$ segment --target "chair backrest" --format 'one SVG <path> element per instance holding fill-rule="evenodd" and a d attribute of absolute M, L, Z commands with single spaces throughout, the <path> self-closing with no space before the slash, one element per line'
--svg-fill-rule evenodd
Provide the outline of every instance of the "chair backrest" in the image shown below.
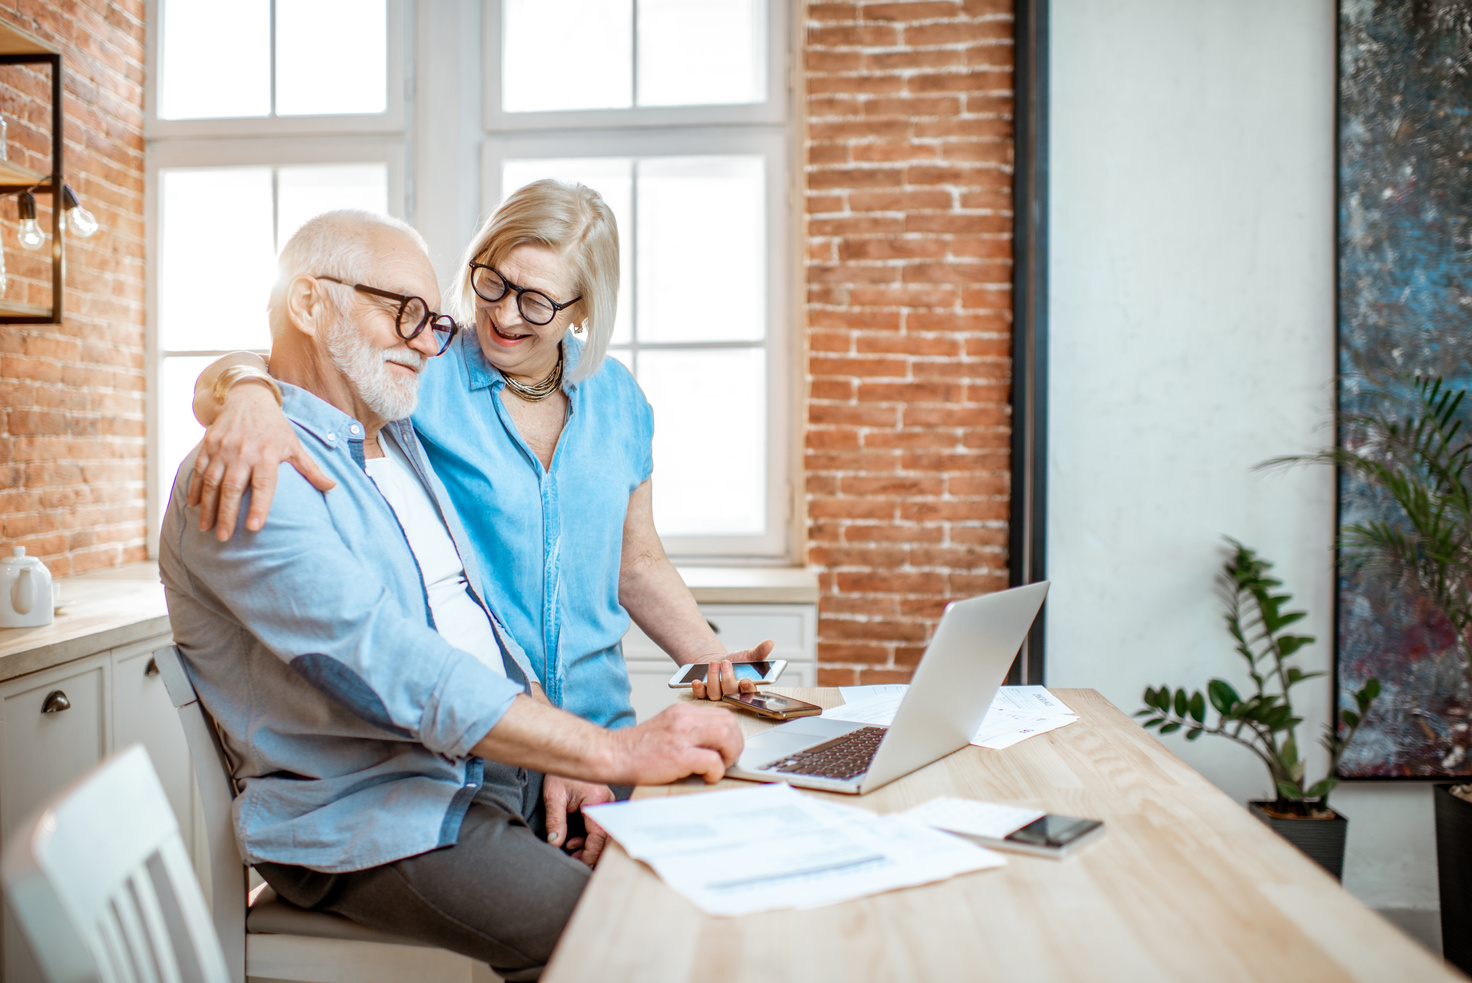
<path fill-rule="evenodd" d="M 55 797 L 25 823 L 5 848 L 0 873 L 10 906 L 44 972 L 53 983 L 93 980 L 146 983 L 228 983 L 228 970 L 170 805 L 144 748 L 137 744 L 115 755 Z"/>
<path fill-rule="evenodd" d="M 232 782 L 232 767 L 213 720 L 200 702 L 177 648 L 169 645 L 152 653 L 170 698 L 177 711 L 186 736 L 203 808 L 209 859 L 210 883 L 205 886 L 218 936 L 233 983 L 245 983 L 245 935 L 247 879 L 246 870 L 235 839 L 231 808 L 235 792 Z"/>

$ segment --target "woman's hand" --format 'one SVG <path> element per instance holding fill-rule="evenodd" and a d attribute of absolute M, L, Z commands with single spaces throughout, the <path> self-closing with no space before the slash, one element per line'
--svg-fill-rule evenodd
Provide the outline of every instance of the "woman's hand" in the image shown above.
<path fill-rule="evenodd" d="M 713 655 L 702 661 L 708 663 L 707 681 L 695 680 L 692 684 L 692 693 L 696 699 L 720 700 L 726 695 L 733 695 L 739 692 L 752 693 L 757 688 L 753 679 L 737 679 L 733 663 L 764 661 L 776 644 L 771 640 L 766 640 L 754 648 L 734 653 Z"/>
<path fill-rule="evenodd" d="M 253 494 L 245 526 L 250 532 L 263 528 L 272 502 L 280 463 L 289 463 L 319 491 L 327 492 L 336 486 L 301 445 L 295 431 L 265 386 L 239 383 L 230 390 L 225 406 L 206 431 L 193 469 L 187 501 L 190 506 L 200 505 L 200 530 L 215 528 L 218 540 L 227 541 L 234 531 L 242 499 L 248 488 Z"/>

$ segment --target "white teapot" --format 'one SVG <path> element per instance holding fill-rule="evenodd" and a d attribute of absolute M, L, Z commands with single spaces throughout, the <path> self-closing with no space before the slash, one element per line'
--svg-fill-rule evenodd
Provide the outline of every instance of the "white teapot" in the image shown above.
<path fill-rule="evenodd" d="M 32 627 L 50 625 L 54 619 L 52 584 L 51 574 L 38 558 L 26 556 L 25 547 L 14 547 L 13 556 L 0 561 L 0 628 Z"/>

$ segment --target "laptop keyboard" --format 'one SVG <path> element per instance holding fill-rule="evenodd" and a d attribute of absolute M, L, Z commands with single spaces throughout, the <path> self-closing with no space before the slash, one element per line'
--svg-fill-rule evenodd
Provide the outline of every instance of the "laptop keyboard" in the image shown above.
<path fill-rule="evenodd" d="M 866 772 L 887 730 L 883 727 L 867 726 L 798 753 L 777 760 L 765 766 L 765 770 L 842 780 L 852 779 Z"/>

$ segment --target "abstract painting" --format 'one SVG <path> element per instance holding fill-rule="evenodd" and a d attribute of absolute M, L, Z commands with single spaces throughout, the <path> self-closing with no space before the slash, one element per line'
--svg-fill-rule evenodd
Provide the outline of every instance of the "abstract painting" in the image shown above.
<path fill-rule="evenodd" d="M 1472 0 L 1341 0 L 1339 12 L 1338 207 L 1338 312 L 1339 404 L 1342 413 L 1362 409 L 1374 384 L 1421 375 L 1437 375 L 1458 386 L 1472 385 Z M 1464 752 L 1472 696 L 1449 624 L 1428 600 L 1407 587 L 1345 561 L 1338 572 L 1336 675 L 1339 706 L 1351 709 L 1350 693 L 1374 676 L 1385 689 L 1341 763 L 1341 776 L 1428 778 L 1472 775 L 1472 762 Z M 1395 516 L 1388 503 L 1365 484 L 1340 473 L 1339 526 Z"/>

